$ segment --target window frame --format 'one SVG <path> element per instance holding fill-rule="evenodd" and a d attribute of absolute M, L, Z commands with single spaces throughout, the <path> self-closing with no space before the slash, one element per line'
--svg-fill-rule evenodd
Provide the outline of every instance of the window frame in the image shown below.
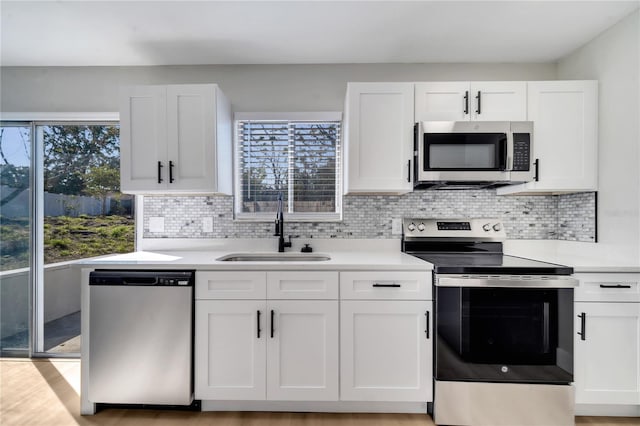
<path fill-rule="evenodd" d="M 242 212 L 242 184 L 241 177 L 242 171 L 240 153 L 242 140 L 239 133 L 238 121 L 270 121 L 293 122 L 297 121 L 306 122 L 314 121 L 321 122 L 340 122 L 340 130 L 336 151 L 335 202 L 336 212 L 300 212 L 284 211 L 285 219 L 294 222 L 338 222 L 342 221 L 343 162 L 343 144 L 344 124 L 342 120 L 342 112 L 325 111 L 323 112 L 239 112 L 234 114 L 233 127 L 234 173 L 234 204 L 233 209 L 234 221 L 245 222 L 274 222 L 276 212 L 254 213 Z M 290 211 L 293 203 L 288 203 Z"/>

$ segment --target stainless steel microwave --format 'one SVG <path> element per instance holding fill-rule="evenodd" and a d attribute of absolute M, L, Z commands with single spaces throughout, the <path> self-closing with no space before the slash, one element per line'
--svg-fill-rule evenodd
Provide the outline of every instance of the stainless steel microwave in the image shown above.
<path fill-rule="evenodd" d="M 533 122 L 484 122 L 462 121 L 425 121 L 416 124 L 414 145 L 415 165 L 415 187 L 491 187 L 536 180 L 536 164 L 533 160 Z"/>

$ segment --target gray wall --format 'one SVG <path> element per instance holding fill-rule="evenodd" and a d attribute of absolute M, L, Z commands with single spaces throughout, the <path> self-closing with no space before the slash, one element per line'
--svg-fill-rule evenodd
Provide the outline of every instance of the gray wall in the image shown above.
<path fill-rule="evenodd" d="M 335 65 L 211 65 L 189 66 L 133 67 L 4 67 L 0 69 L 1 88 L 0 107 L 1 112 L 114 112 L 118 110 L 117 98 L 119 87 L 123 85 L 181 83 L 218 83 L 230 100 L 234 111 L 305 111 L 342 110 L 347 81 L 356 81 L 519 80 L 543 80 L 556 78 L 556 65 L 552 63 L 536 64 L 357 64 Z"/>
<path fill-rule="evenodd" d="M 638 81 L 640 73 L 639 55 L 640 47 L 640 12 L 636 11 L 558 63 L 558 79 L 595 79 L 599 81 L 599 147 L 598 236 L 599 242 L 608 245 L 622 256 L 640 261 L 640 112 L 639 108 L 640 88 Z"/>

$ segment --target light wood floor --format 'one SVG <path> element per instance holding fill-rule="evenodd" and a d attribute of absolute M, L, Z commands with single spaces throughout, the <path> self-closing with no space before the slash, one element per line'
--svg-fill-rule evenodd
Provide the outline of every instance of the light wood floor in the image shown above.
<path fill-rule="evenodd" d="M 0 359 L 0 425 L 52 426 L 77 425 L 156 425 L 160 426 L 185 424 L 201 426 L 207 425 L 218 426 L 399 426 L 430 426 L 434 425 L 430 417 L 426 415 L 394 414 L 335 414 L 313 413 L 230 413 L 204 412 L 198 413 L 167 411 L 107 409 L 94 416 L 79 416 L 80 361 L 68 359 L 36 359 L 32 360 Z M 640 418 L 577 417 L 576 425 L 604 426 L 640 425 Z"/>

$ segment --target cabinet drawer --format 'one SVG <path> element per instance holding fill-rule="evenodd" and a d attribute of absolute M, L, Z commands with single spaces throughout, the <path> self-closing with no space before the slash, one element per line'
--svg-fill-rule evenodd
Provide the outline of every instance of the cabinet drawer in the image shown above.
<path fill-rule="evenodd" d="M 340 289 L 341 299 L 360 299 L 365 300 L 369 299 L 390 300 L 396 299 L 401 300 L 432 300 L 431 278 L 431 274 L 427 272 L 383 271 L 377 271 L 375 272 L 344 272 L 340 273 Z"/>
<path fill-rule="evenodd" d="M 338 299 L 339 277 L 338 272 L 302 271 L 278 271 L 274 272 L 267 272 L 267 297 L 270 299 Z"/>
<path fill-rule="evenodd" d="M 640 302 L 640 274 L 616 273 L 605 273 L 603 274 L 576 274 L 575 277 L 580 281 L 579 286 L 575 289 L 574 300 L 578 302 L 585 301 L 624 302 Z"/>
<path fill-rule="evenodd" d="M 266 272 L 254 272 L 222 271 L 218 272 L 208 271 L 196 271 L 196 288 L 195 295 L 196 299 L 266 299 Z"/>

